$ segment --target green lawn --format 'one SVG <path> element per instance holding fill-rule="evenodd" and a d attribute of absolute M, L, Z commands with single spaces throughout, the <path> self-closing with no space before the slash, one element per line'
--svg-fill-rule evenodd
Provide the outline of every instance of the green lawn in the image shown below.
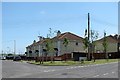
<path fill-rule="evenodd" d="M 102 59 L 98 60 L 94 61 L 96 62 L 90 61 L 84 61 L 84 63 L 82 63 L 79 61 L 55 61 L 51 63 L 50 61 L 46 62 L 45 62 L 42 64 L 39 63 L 41 62 L 29 61 L 28 60 L 29 63 L 38 65 L 51 66 L 64 66 L 77 65 L 83 65 L 96 64 L 101 64 L 114 62 L 118 62 L 118 59 L 109 59 L 108 61 L 105 59 Z"/>

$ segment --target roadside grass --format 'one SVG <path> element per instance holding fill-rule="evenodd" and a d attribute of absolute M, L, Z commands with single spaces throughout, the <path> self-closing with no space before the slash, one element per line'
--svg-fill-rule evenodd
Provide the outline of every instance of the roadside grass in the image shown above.
<path fill-rule="evenodd" d="M 118 62 L 118 59 L 109 59 L 108 61 L 105 59 L 98 59 L 100 60 L 95 60 L 95 63 L 92 59 L 92 61 L 85 61 L 82 63 L 79 61 L 53 61 L 51 64 L 51 61 L 43 62 L 43 64 L 40 64 L 40 62 L 30 61 L 28 61 L 28 63 L 37 65 L 50 66 L 67 66 L 74 65 L 72 66 L 77 65 L 88 65 L 92 64 L 90 65 L 95 64 L 102 64 L 114 62 Z"/>
<path fill-rule="evenodd" d="M 86 61 L 83 63 L 88 64 L 101 64 L 114 62 L 118 62 L 118 59 L 107 59 L 109 60 L 103 59 L 98 59 L 100 60 L 95 60 L 95 63 L 92 59 L 92 61 Z"/>

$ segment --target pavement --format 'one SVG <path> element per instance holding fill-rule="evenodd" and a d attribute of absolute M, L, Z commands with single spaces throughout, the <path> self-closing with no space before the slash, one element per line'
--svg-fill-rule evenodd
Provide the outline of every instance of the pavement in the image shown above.
<path fill-rule="evenodd" d="M 2 63 L 2 77 L 5 78 L 118 78 L 118 62 L 115 62 L 104 64 L 89 65 L 83 66 L 45 66 L 35 65 L 24 62 L 20 62 L 7 60 L 3 60 Z"/>

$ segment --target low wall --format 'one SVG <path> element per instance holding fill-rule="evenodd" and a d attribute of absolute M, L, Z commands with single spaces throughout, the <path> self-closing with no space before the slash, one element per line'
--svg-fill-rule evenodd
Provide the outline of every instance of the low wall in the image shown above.
<path fill-rule="evenodd" d="M 74 60 L 74 58 L 77 60 L 79 60 L 74 57 L 76 56 L 73 56 L 73 59 L 71 57 L 71 53 L 67 53 L 59 56 L 56 56 L 52 57 L 53 60 L 70 60 Z M 46 61 L 50 61 L 51 60 L 51 57 L 50 56 L 44 57 L 46 56 L 42 57 L 28 57 L 24 58 L 26 57 L 22 58 L 28 60 L 33 60 L 40 61 L 41 60 Z M 95 59 L 105 59 L 106 58 L 106 54 L 104 53 L 94 53 L 92 54 L 91 52 L 91 55 L 90 53 L 92 59 L 92 55 L 95 57 Z M 112 53 L 107 53 L 109 58 L 109 59 L 113 59 L 120 58 L 120 53 L 116 52 L 110 52 Z M 79 53 L 81 52 L 77 53 L 76 57 L 79 57 L 78 58 L 82 56 L 82 57 L 86 57 L 89 55 L 86 53 Z M 75 52 L 75 54 L 76 54 L 76 53 Z M 78 55 L 79 54 L 81 55 Z M 84 54 L 86 55 L 83 55 Z"/>
<path fill-rule="evenodd" d="M 108 58 L 111 59 L 113 59 L 120 58 L 120 53 L 116 52 L 109 52 L 111 53 L 107 53 L 108 54 Z M 106 53 L 94 53 L 93 55 L 95 58 L 96 59 L 105 59 L 106 57 Z"/>

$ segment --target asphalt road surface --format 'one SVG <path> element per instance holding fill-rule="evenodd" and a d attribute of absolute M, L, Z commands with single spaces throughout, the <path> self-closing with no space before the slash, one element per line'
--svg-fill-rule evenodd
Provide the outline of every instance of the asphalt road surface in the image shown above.
<path fill-rule="evenodd" d="M 29 64 L 25 62 L 19 62 L 13 61 L 3 60 L 2 63 L 2 77 L 5 78 L 118 78 L 118 64 L 117 62 L 106 64 L 96 65 L 80 66 L 44 66 Z"/>

